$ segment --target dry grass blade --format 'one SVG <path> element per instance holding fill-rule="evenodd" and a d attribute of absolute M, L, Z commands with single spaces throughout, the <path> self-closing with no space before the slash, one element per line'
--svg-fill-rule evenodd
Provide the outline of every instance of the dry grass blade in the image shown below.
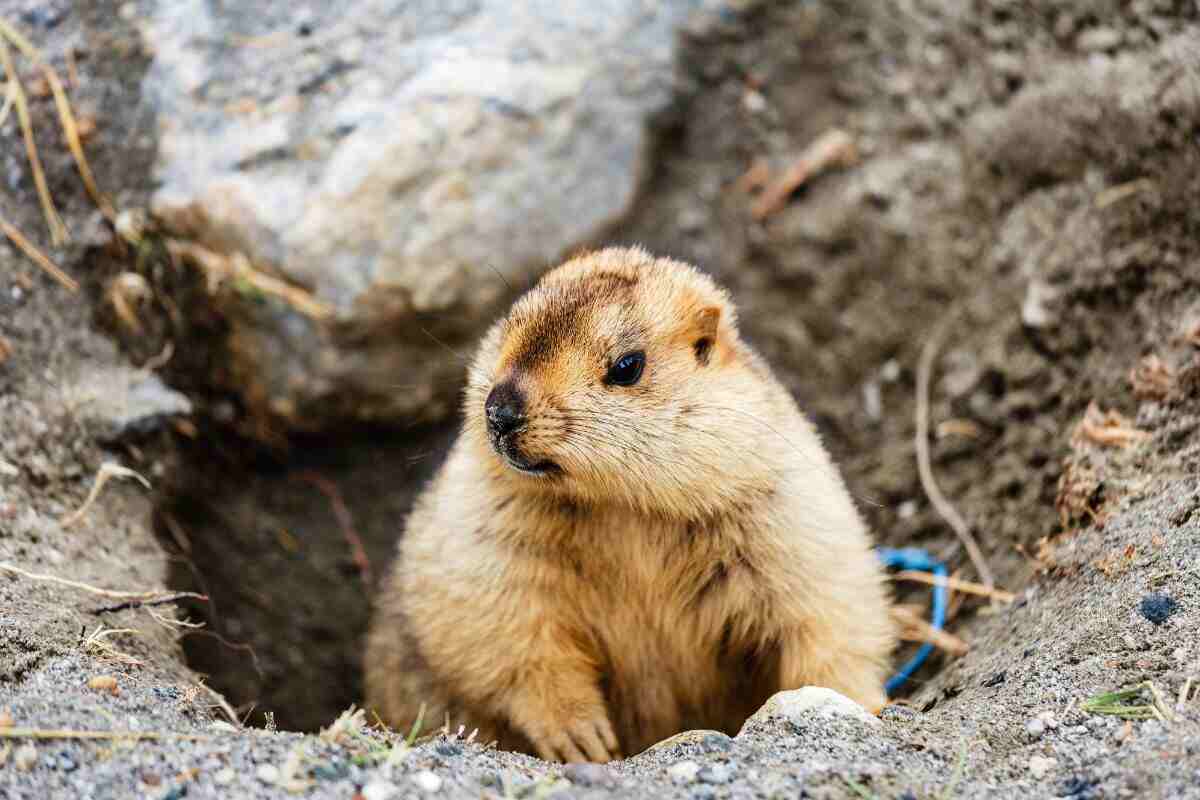
<path fill-rule="evenodd" d="M 0 230 L 32 261 L 59 283 L 72 292 L 79 292 L 79 286 L 77 282 L 57 266 L 17 229 L 1 216 L 0 219 Z"/>
<path fill-rule="evenodd" d="M 61 522 L 64 528 L 72 526 L 79 521 L 95 501 L 103 488 L 111 478 L 123 478 L 137 480 L 147 489 L 151 489 L 151 485 L 145 478 L 135 471 L 112 462 L 104 462 L 97 473 L 90 491 L 82 506 Z"/>
<path fill-rule="evenodd" d="M 99 189 L 83 149 L 79 127 L 61 79 L 35 46 L 10 24 L 0 18 L 0 35 L 7 39 L 40 68 L 53 94 L 62 127 L 82 180 L 90 196 L 107 219 L 115 221 L 116 214 L 111 202 Z"/>
<path fill-rule="evenodd" d="M 16 70 L 9 47 L 5 40 L 8 36 L 8 26 L 0 19 L 0 33 L 4 33 L 5 37 L 0 37 L 0 61 L 3 65 L 8 78 L 22 132 L 27 155 L 52 241 L 56 246 L 65 242 L 67 238 L 67 230 L 55 206 L 48 186 L 34 139 L 27 101 Z"/>
<path fill-rule="evenodd" d="M 969 650 L 969 646 L 964 640 L 943 630 L 936 629 L 920 615 L 906 608 L 897 606 L 892 609 L 892 618 L 898 625 L 900 639 L 906 641 L 932 644 L 936 647 L 954 656 L 964 656 Z"/>
<path fill-rule="evenodd" d="M 752 208 L 751 213 L 756 220 L 762 220 L 784 207 L 792 193 L 811 178 L 832 167 L 853 165 L 858 159 L 857 148 L 852 137 L 841 129 L 832 129 L 823 134 L 810 144 L 796 161 L 774 182 L 766 186 L 762 194 Z"/>
<path fill-rule="evenodd" d="M 921 353 L 917 371 L 916 430 L 915 440 L 920 481 L 931 503 L 941 516 L 952 529 L 963 545 L 984 586 L 989 590 L 994 590 L 994 577 L 968 525 L 956 509 L 942 494 L 933 474 L 930 454 L 929 427 L 930 385 L 934 362 L 942 340 L 957 316 L 952 314 L 942 321 L 925 343 Z"/>
<path fill-rule="evenodd" d="M 900 571 L 891 576 L 895 580 L 903 580 L 933 585 L 942 585 L 957 592 L 985 597 L 1004 603 L 1012 603 L 1015 599 L 1015 595 L 1010 592 L 981 584 L 953 578 L 941 578 L 926 572 L 914 571 Z"/>
<path fill-rule="evenodd" d="M 16 85 L 14 81 L 10 80 L 4 85 L 4 103 L 0 110 L 0 128 L 4 125 L 15 103 L 15 95 Z"/>

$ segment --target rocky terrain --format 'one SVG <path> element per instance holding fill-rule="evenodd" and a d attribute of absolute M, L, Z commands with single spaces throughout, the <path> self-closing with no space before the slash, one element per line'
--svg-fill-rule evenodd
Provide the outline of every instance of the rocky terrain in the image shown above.
<path fill-rule="evenodd" d="M 63 79 L 90 166 L 114 213 L 85 191 L 44 71 L 11 45 L 47 185 L 70 239 L 58 243 L 47 224 L 17 111 L 0 111 L 1 215 L 67 273 L 58 281 L 0 237 L 0 793 L 14 797 L 876 797 L 1200 797 L 1200 214 L 1200 28 L 1194 3 L 1102 0 L 1030 4 L 998 0 L 592 3 L 412 3 L 357 2 L 337 13 L 267 1 L 250 14 L 202 3 L 0 0 L 0 19 L 28 39 Z M 452 438 L 463 358 L 482 329 L 541 270 L 573 249 L 610 242 L 637 242 L 707 268 L 734 291 L 746 331 L 820 426 L 882 544 L 925 546 L 969 580 L 979 577 L 923 488 L 916 469 L 916 374 L 922 350 L 939 330 L 928 417 L 934 477 L 970 526 L 1010 604 L 955 594 L 950 631 L 970 647 L 964 656 L 938 655 L 878 721 L 810 689 L 767 708 L 736 736 L 692 731 L 615 765 L 565 768 L 490 749 L 436 720 L 414 737 L 377 731 L 344 711 L 360 700 L 360 644 L 373 584 L 389 561 L 405 510 Z M 838 142 L 834 159 L 800 182 L 786 179 L 815 142 Z M 904 582 L 897 596 L 925 612 L 926 588 Z"/>

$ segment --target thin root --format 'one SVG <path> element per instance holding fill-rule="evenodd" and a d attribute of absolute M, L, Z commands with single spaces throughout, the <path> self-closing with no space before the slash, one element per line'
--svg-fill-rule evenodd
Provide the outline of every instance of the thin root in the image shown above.
<path fill-rule="evenodd" d="M 916 426 L 915 440 L 919 475 L 922 486 L 932 505 L 952 529 L 963 545 L 984 586 L 990 591 L 995 588 L 993 575 L 968 525 L 956 509 L 943 495 L 937 483 L 932 470 L 929 441 L 929 416 L 931 376 L 935 359 L 942 340 L 956 316 L 952 315 L 943 320 L 926 342 L 922 350 L 917 371 Z"/>
<path fill-rule="evenodd" d="M 64 528 L 70 527 L 78 522 L 96 500 L 100 492 L 109 480 L 115 477 L 138 480 L 146 489 L 151 489 L 150 483 L 142 476 L 133 470 L 112 462 L 104 462 L 98 471 L 88 495 L 81 507 L 62 521 L 61 523 Z"/>

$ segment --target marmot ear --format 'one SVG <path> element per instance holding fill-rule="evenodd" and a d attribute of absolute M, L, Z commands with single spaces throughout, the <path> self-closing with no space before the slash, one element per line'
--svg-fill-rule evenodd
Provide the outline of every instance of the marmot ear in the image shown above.
<path fill-rule="evenodd" d="M 717 334 L 721 313 L 720 307 L 715 306 L 706 306 L 697 311 L 694 317 L 694 327 L 693 348 L 698 364 L 707 365 L 712 348 L 716 344 Z"/>

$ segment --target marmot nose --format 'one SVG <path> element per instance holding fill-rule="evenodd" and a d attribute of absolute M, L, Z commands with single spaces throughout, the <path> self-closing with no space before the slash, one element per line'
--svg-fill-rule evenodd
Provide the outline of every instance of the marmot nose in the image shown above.
<path fill-rule="evenodd" d="M 511 383 L 506 382 L 495 386 L 488 395 L 485 404 L 487 423 L 490 432 L 498 438 L 511 434 L 525 423 L 525 400 L 520 391 Z"/>

